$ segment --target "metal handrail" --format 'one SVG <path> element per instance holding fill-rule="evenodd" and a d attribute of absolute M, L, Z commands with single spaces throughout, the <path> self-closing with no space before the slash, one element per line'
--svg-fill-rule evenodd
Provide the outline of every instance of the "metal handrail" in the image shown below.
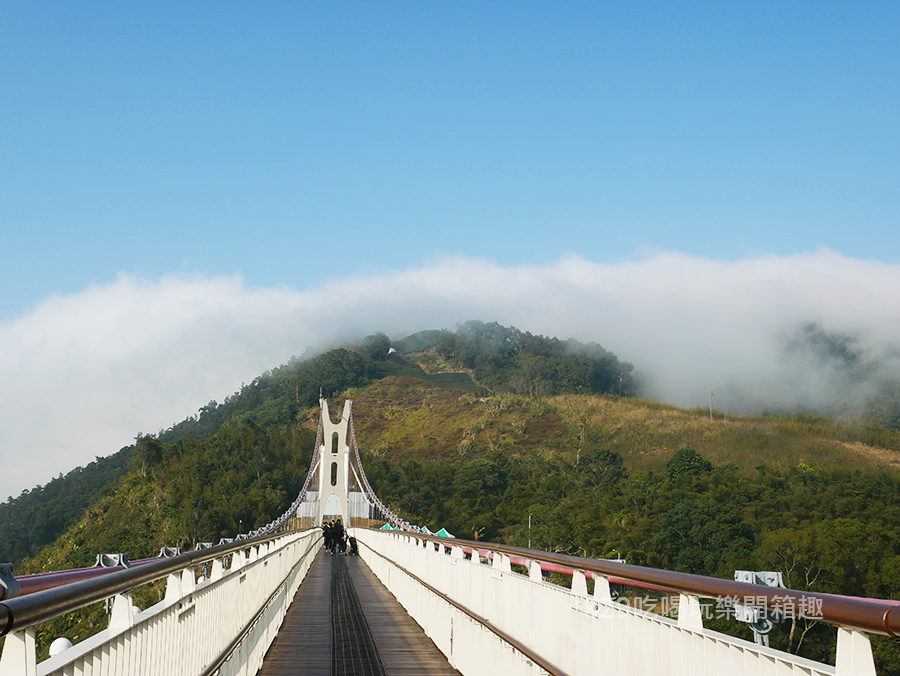
<path fill-rule="evenodd" d="M 383 533 L 439 543 L 447 548 L 458 547 L 487 550 L 532 561 L 552 563 L 575 571 L 590 572 L 642 586 L 650 586 L 683 594 L 712 599 L 738 599 L 742 605 L 785 613 L 792 612 L 801 618 L 822 621 L 833 625 L 900 638 L 900 611 L 897 605 L 887 605 L 883 602 L 831 595 L 823 593 L 771 587 L 691 574 L 574 556 L 488 542 L 446 538 L 418 533 L 406 533 L 393 531 Z"/>
<path fill-rule="evenodd" d="M 35 625 L 61 615 L 74 611 L 166 576 L 212 560 L 267 543 L 280 537 L 302 531 L 292 530 L 277 534 L 261 536 L 189 552 L 104 575 L 52 588 L 0 602 L 0 636 Z"/>
<path fill-rule="evenodd" d="M 20 589 L 18 596 L 23 596 L 59 586 L 106 575 L 127 569 L 124 565 L 108 567 L 95 566 L 57 571 L 50 571 L 21 576 L 16 576 L 15 580 L 19 583 Z M 164 557 L 154 557 L 129 562 L 131 568 L 141 566 L 151 562 L 159 560 Z M 4 598 L 2 587 L 0 589 L 0 601 Z"/>

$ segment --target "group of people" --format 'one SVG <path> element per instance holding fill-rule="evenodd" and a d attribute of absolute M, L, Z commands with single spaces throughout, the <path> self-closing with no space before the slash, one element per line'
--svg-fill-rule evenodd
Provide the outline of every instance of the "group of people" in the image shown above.
<path fill-rule="evenodd" d="M 349 541 L 350 552 L 347 551 L 348 541 L 344 527 L 340 518 L 330 522 L 328 521 L 323 522 L 322 529 L 325 549 L 330 553 L 346 554 L 347 553 L 357 555 L 358 551 L 355 538 L 350 536 Z"/>

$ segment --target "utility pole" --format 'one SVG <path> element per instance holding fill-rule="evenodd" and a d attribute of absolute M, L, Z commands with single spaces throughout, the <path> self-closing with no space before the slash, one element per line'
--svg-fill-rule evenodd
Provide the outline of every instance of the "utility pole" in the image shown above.
<path fill-rule="evenodd" d="M 709 405 L 710 419 L 712 422 L 713 418 L 713 403 L 712 398 L 713 400 L 714 392 L 710 390 Z"/>
<path fill-rule="evenodd" d="M 580 437 L 577 449 L 576 456 L 576 467 L 578 467 L 580 460 L 580 452 L 583 446 L 585 433 L 584 429 L 586 420 L 583 416 L 580 420 Z"/>

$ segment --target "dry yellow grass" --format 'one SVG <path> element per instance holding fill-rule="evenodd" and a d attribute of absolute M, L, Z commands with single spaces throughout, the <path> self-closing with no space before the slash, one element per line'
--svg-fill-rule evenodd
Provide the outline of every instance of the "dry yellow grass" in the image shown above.
<path fill-rule="evenodd" d="M 401 460 L 407 458 L 458 458 L 499 450 L 515 455 L 529 451 L 575 458 L 576 453 L 605 448 L 621 454 L 630 470 L 662 469 L 674 452 L 683 447 L 693 448 L 716 465 L 734 463 L 741 471 L 752 471 L 761 464 L 780 469 L 805 463 L 825 468 L 900 469 L 900 452 L 845 438 L 852 435 L 837 422 L 808 426 L 776 417 L 710 416 L 697 410 L 686 410 L 660 403 L 605 395 L 565 395 L 543 398 L 507 394 L 479 397 L 458 391 L 439 388 L 407 378 L 390 378 L 352 393 L 360 444 L 364 451 Z"/>

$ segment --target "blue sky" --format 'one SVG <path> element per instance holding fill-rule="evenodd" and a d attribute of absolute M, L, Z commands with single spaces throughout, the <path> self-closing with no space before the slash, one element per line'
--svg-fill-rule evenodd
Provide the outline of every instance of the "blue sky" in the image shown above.
<path fill-rule="evenodd" d="M 17 316 L 54 292 L 69 293 L 112 280 L 121 271 L 153 276 L 180 271 L 210 275 L 240 273 L 253 288 L 281 284 L 303 289 L 352 274 L 404 269 L 454 255 L 488 258 L 502 265 L 548 263 L 571 251 L 596 261 L 617 261 L 667 249 L 725 261 L 763 253 L 786 255 L 826 246 L 850 257 L 900 262 L 900 119 L 900 4 L 874 3 L 439 3 L 207 3 L 185 8 L 182 3 L 15 3 L 0 9 L 0 54 L 3 104 L 0 113 L 0 188 L 2 243 L 0 318 Z"/>
<path fill-rule="evenodd" d="M 0 499 L 178 421 L 309 347 L 382 330 L 393 336 L 475 318 L 512 324 L 525 330 L 600 342 L 649 374 L 656 397 L 682 405 L 703 405 L 710 389 L 788 407 L 825 386 L 779 360 L 786 337 L 808 320 L 855 337 L 870 357 L 900 353 L 900 8 L 897 2 L 412 3 L 31 3 L 15 1 L 0 7 L 0 460 L 17 470 L 0 475 Z"/>

